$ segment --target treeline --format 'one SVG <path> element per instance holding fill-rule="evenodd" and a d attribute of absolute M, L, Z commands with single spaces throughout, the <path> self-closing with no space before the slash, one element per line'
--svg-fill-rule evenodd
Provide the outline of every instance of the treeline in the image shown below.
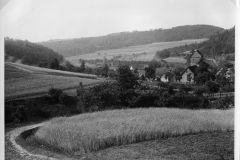
<path fill-rule="evenodd" d="M 159 29 L 147 31 L 124 32 L 106 35 L 107 36 L 93 37 L 76 39 L 64 40 L 54 40 L 40 43 L 43 45 L 50 48 L 64 56 L 73 56 L 81 54 L 86 53 L 94 52 L 100 50 L 113 49 L 125 47 L 135 45 L 149 44 L 150 43 L 156 42 L 177 41 L 187 39 L 193 39 L 208 38 L 217 32 L 222 32 L 224 29 L 218 27 L 207 25 L 187 25 L 185 26 L 181 26 L 175 27 L 168 29 Z"/>
<path fill-rule="evenodd" d="M 218 32 L 214 35 L 209 38 L 210 39 L 199 44 L 195 43 L 195 44 L 186 45 L 172 48 L 156 52 L 155 58 L 166 58 L 165 54 L 166 55 L 171 56 L 171 55 L 175 55 L 175 57 L 179 53 L 191 50 L 198 48 L 205 56 L 212 57 L 218 56 L 222 54 L 228 54 L 235 53 L 235 27 L 234 27 L 230 29 L 220 33 L 221 32 Z"/>
<path fill-rule="evenodd" d="M 11 61 L 15 61 L 19 60 L 24 64 L 41 66 L 42 67 L 48 67 L 50 68 L 51 63 L 52 63 L 57 60 L 58 61 L 60 62 L 63 61 L 63 57 L 57 53 L 50 49 L 38 44 L 32 43 L 28 41 L 18 40 L 7 38 L 5 38 L 5 59 L 11 59 Z"/>

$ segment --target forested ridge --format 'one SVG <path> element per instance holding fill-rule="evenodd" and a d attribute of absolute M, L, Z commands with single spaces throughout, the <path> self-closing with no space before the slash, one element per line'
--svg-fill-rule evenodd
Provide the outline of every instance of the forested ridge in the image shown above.
<path fill-rule="evenodd" d="M 52 49 L 57 52 L 66 57 L 89 53 L 101 50 L 113 49 L 125 47 L 129 46 L 147 44 L 157 42 L 177 41 L 187 39 L 193 39 L 208 38 L 218 32 L 224 31 L 224 29 L 222 28 L 209 25 L 187 25 L 183 26 L 174 27 L 169 29 L 158 29 L 146 31 L 123 32 L 119 33 L 110 34 L 105 36 L 94 37 L 84 38 L 73 39 L 53 40 L 39 43 Z"/>
<path fill-rule="evenodd" d="M 214 35 L 209 38 L 210 39 L 199 44 L 193 44 L 176 47 L 160 51 L 157 52 L 155 57 L 158 58 L 163 56 L 160 55 L 167 53 L 169 53 L 169 55 L 176 55 L 179 53 L 195 49 L 199 49 L 205 56 L 213 57 L 222 55 L 223 54 L 231 54 L 235 53 L 235 27 L 232 28 L 227 30 L 226 30 L 223 32 L 218 32 Z"/>
<path fill-rule="evenodd" d="M 19 40 L 7 38 L 5 38 L 5 59 L 7 60 L 11 59 L 11 61 L 16 61 L 18 60 L 25 64 L 31 65 L 35 65 L 45 67 L 49 67 L 50 64 L 55 60 L 62 61 L 63 59 L 63 57 L 59 54 L 51 49 L 48 48 L 38 44 L 32 43 L 28 41 Z"/>

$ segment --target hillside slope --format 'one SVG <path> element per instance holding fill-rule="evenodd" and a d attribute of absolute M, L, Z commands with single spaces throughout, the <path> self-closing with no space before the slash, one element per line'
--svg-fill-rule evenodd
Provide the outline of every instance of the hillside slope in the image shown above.
<path fill-rule="evenodd" d="M 43 42 L 39 43 L 52 49 L 57 52 L 66 57 L 90 53 L 100 50 L 116 49 L 129 46 L 147 44 L 157 42 L 161 42 L 176 41 L 188 39 L 195 39 L 208 38 L 218 32 L 221 32 L 225 29 L 217 27 L 208 25 L 188 25 L 184 26 L 180 26 L 168 29 L 159 29 L 147 31 L 143 31 L 125 32 L 111 34 L 104 36 L 74 39 L 62 40 L 55 40 Z"/>
<path fill-rule="evenodd" d="M 195 44 L 200 43 L 207 40 L 208 39 L 193 39 L 189 40 L 185 40 L 177 41 L 165 42 L 149 43 L 151 44 L 140 45 L 125 47 L 118 49 L 102 50 L 91 53 L 68 57 L 64 58 L 76 66 L 80 66 L 80 62 L 79 59 L 88 60 L 104 59 L 105 57 L 107 60 L 124 61 L 151 61 L 154 57 L 157 51 L 160 51 L 165 49 L 174 47 L 179 46 L 186 45 L 194 43 Z"/>
<path fill-rule="evenodd" d="M 5 60 L 8 61 L 8 60 L 13 61 L 20 61 L 25 64 L 31 65 L 35 65 L 40 66 L 47 67 L 52 63 L 54 59 L 59 59 L 57 60 L 62 61 L 63 59 L 63 57 L 51 49 L 48 48 L 38 44 L 32 43 L 28 41 L 18 40 L 7 38 L 6 37 L 4 41 L 5 47 Z"/>
<path fill-rule="evenodd" d="M 164 52 L 168 51 L 173 54 L 179 53 L 187 51 L 198 48 L 205 56 L 210 57 L 221 56 L 219 55 L 226 54 L 224 55 L 235 53 L 235 27 L 232 28 L 221 33 L 219 33 L 210 37 L 209 40 L 205 41 L 201 43 L 197 44 L 184 45 L 167 49 L 161 51 L 157 53 L 156 52 L 155 59 L 157 59 L 162 56 L 160 55 Z"/>
<path fill-rule="evenodd" d="M 5 63 L 5 99 L 6 101 L 15 99 L 19 98 L 28 97 L 46 94 L 50 88 L 57 88 L 67 90 L 76 88 L 79 84 L 79 82 L 82 82 L 84 86 L 92 85 L 98 83 L 102 82 L 104 80 L 98 78 L 94 75 L 85 74 L 62 71 L 43 68 L 14 63 Z"/>

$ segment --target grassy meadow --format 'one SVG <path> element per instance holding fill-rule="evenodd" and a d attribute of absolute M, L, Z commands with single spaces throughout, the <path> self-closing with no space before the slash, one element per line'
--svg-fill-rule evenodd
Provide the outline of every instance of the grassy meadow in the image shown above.
<path fill-rule="evenodd" d="M 217 131 L 230 131 L 234 129 L 234 110 L 194 110 L 178 109 L 156 108 L 151 108 L 145 109 L 140 109 L 112 110 L 107 111 L 90 113 L 83 114 L 71 117 L 61 117 L 52 119 L 49 123 L 43 126 L 31 137 L 27 140 L 37 142 L 66 152 L 82 154 L 83 153 L 87 153 L 93 151 L 97 151 L 108 147 L 134 143 L 143 141 L 176 136 L 195 133 Z"/>
<path fill-rule="evenodd" d="M 177 41 L 167 42 L 162 42 L 147 44 L 143 45 L 131 46 L 118 49 L 102 50 L 91 53 L 79 55 L 78 56 L 66 57 L 66 59 L 75 65 L 79 65 L 79 59 L 90 60 L 98 59 L 102 59 L 105 57 L 108 59 L 120 60 L 125 61 L 151 61 L 154 57 L 156 53 L 156 51 L 160 51 L 169 48 L 171 48 L 188 44 L 197 43 L 199 43 L 204 41 L 207 39 L 192 39 L 188 40 Z"/>
<path fill-rule="evenodd" d="M 44 93 L 48 92 L 49 88 L 53 88 L 68 89 L 73 88 L 79 85 L 79 82 L 82 82 L 84 86 L 85 85 L 89 85 L 101 82 L 102 80 L 98 79 L 93 75 L 88 75 L 62 71 L 53 70 L 49 69 L 31 66 L 20 64 L 9 63 L 5 63 L 5 95 L 6 99 L 16 98 L 24 96 L 34 95 L 35 94 Z"/>

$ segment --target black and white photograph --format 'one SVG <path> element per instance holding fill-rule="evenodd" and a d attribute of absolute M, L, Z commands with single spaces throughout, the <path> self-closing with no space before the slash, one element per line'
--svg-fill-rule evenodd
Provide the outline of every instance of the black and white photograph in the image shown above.
<path fill-rule="evenodd" d="M 237 99 L 237 83 L 237 60 L 237 38 L 238 26 L 239 0 L 229 0 L 1 0 L 1 38 L 2 47 L 1 54 L 2 58 L 1 63 L 2 100 L 1 106 L 3 155 L 0 159 L 13 160 L 236 160 L 240 157 L 239 150 L 236 125 Z"/>

